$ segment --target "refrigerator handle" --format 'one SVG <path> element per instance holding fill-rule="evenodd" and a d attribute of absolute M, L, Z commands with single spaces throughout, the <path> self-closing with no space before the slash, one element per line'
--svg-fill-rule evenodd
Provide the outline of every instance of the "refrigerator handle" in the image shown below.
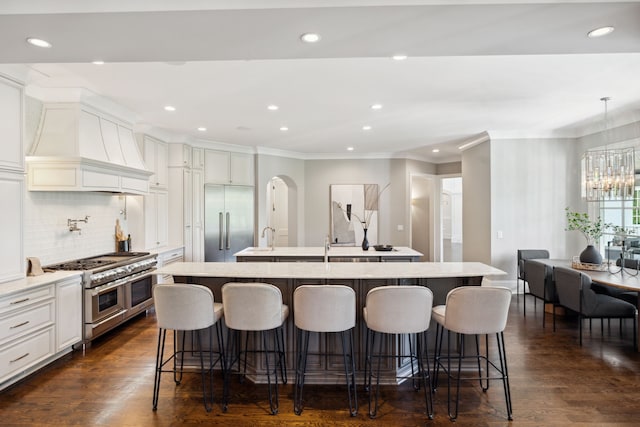
<path fill-rule="evenodd" d="M 230 214 L 228 211 L 226 214 L 226 248 L 227 250 L 231 249 L 230 244 L 230 238 L 231 240 L 230 231 Z"/>
<path fill-rule="evenodd" d="M 223 220 L 223 213 L 221 212 L 219 212 L 219 250 L 223 250 L 224 249 L 223 244 L 223 229 L 224 225 Z"/>

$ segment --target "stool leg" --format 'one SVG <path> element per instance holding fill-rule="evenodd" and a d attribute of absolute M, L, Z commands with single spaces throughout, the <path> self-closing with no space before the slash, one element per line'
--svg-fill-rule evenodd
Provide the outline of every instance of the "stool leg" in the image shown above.
<path fill-rule="evenodd" d="M 442 341 L 444 333 L 444 328 L 441 327 L 439 323 L 437 323 L 436 326 L 435 351 L 434 354 L 434 363 L 432 385 L 432 389 L 435 393 L 436 389 L 437 391 L 438 383 L 439 370 L 441 362 Z"/>
<path fill-rule="evenodd" d="M 269 349 L 267 335 L 268 331 L 261 331 L 261 336 L 262 334 L 264 348 L 268 387 L 268 395 L 270 406 L 271 414 L 275 416 L 278 412 L 278 386 L 277 363 L 274 366 L 274 385 L 272 385 L 271 378 L 271 371 L 269 361 Z M 277 353 L 277 331 L 272 329 L 273 337 L 273 343 L 274 353 Z"/>
<path fill-rule="evenodd" d="M 413 355 L 418 353 L 414 353 L 413 350 L 414 345 L 411 343 L 417 340 L 417 335 L 411 334 L 407 334 L 409 343 L 409 352 L 410 358 L 409 356 L 411 367 L 411 371 L 412 385 L 415 391 L 419 390 L 420 386 L 420 382 L 416 379 L 416 373 L 414 369 L 414 359 Z M 418 369 L 419 372 L 419 366 Z M 412 340 L 413 337 L 413 341 Z M 417 343 L 416 344 L 417 347 Z"/>
<path fill-rule="evenodd" d="M 279 363 L 281 377 L 283 384 L 287 384 L 288 380 L 287 376 L 286 363 L 286 355 L 284 351 L 284 335 L 283 328 L 279 327 L 276 334 L 276 340 L 278 356 L 279 356 L 278 361 L 278 365 Z"/>
<path fill-rule="evenodd" d="M 352 330 L 349 330 L 349 348 L 347 352 L 347 341 L 345 335 L 346 331 L 340 331 L 343 351 L 343 357 L 345 369 L 345 374 L 347 389 L 349 403 L 350 415 L 354 418 L 357 414 L 358 406 L 357 399 L 357 395 L 355 379 L 355 365 L 353 355 L 353 339 Z"/>
<path fill-rule="evenodd" d="M 297 354 L 296 373 L 294 389 L 294 412 L 296 415 L 300 415 L 303 409 L 302 400 L 302 396 L 306 367 L 309 339 L 309 331 L 305 331 L 298 329 L 297 334 Z"/>
<path fill-rule="evenodd" d="M 453 414 L 450 409 L 450 402 L 451 398 L 450 393 L 450 384 L 451 374 L 448 375 L 449 385 L 448 403 L 449 415 L 450 419 L 453 421 L 457 418 L 458 412 L 458 407 L 460 390 L 461 368 L 463 355 L 465 350 L 464 347 L 464 337 L 462 334 L 458 334 L 460 341 L 457 372 L 456 385 L 455 412 L 454 410 Z M 451 357 L 450 350 L 451 346 L 450 339 L 450 331 L 447 331 L 449 340 L 448 345 L 448 354 L 449 374 L 450 372 L 450 361 Z"/>
<path fill-rule="evenodd" d="M 433 399 L 430 373 L 429 372 L 429 362 L 427 350 L 427 334 L 426 331 L 417 337 L 417 349 L 418 369 L 421 374 L 425 396 L 425 404 L 428 418 L 433 420 Z M 424 352 L 426 359 L 426 366 L 423 362 L 421 345 L 420 344 L 422 340 L 424 343 Z"/>
<path fill-rule="evenodd" d="M 507 365 L 505 345 L 504 340 L 504 336 L 503 331 L 496 335 L 498 343 L 498 352 L 499 354 L 501 371 L 506 402 L 508 419 L 513 421 L 512 412 L 512 405 L 511 400 L 510 387 L 508 375 L 508 369 Z"/>
<path fill-rule="evenodd" d="M 166 334 L 166 330 L 162 329 L 159 329 L 158 343 L 156 356 L 155 375 L 154 381 L 153 404 L 153 411 L 157 410 L 158 401 L 163 360 L 165 342 Z"/>
<path fill-rule="evenodd" d="M 376 380 L 375 395 L 373 398 L 374 392 L 371 388 L 371 380 L 373 368 L 369 369 L 369 377 L 368 381 L 370 389 L 369 390 L 369 418 L 375 418 L 377 414 L 379 393 L 379 386 L 381 363 L 381 358 L 380 354 L 382 350 L 382 343 L 383 339 L 380 339 L 380 342 L 377 356 L 374 354 L 375 350 L 375 342 L 376 332 L 371 330 L 371 351 L 370 356 L 371 358 L 376 357 L 378 361 L 377 366 Z M 374 399 L 374 405 L 372 405 L 372 399 Z"/>
<path fill-rule="evenodd" d="M 197 342 L 197 347 L 200 357 L 201 372 L 201 376 L 203 395 L 203 400 L 206 411 L 210 412 L 212 408 L 211 404 L 208 404 L 206 394 L 206 371 L 204 367 L 204 358 L 202 348 L 201 329 L 195 333 L 195 338 Z M 212 374 L 211 376 L 211 388 L 212 386 L 211 393 L 211 403 L 213 400 L 213 385 Z"/>
<path fill-rule="evenodd" d="M 182 336 L 182 345 L 181 350 L 177 351 L 177 342 L 180 335 L 179 331 L 173 330 L 174 346 L 174 354 L 173 363 L 174 367 L 173 371 L 174 375 L 174 381 L 178 386 L 181 382 L 183 374 L 184 359 L 186 336 L 186 331 L 181 332 Z M 176 358 L 179 353 L 180 355 L 180 370 L 177 369 L 177 360 Z"/>
<path fill-rule="evenodd" d="M 370 389 L 370 377 L 369 373 L 371 368 L 371 356 L 369 344 L 371 331 L 366 327 L 365 352 L 364 375 L 363 377 L 364 389 L 368 393 Z"/>

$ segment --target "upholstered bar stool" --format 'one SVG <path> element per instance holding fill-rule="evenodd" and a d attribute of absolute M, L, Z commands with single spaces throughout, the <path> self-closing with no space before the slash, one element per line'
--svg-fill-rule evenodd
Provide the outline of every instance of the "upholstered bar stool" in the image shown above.
<path fill-rule="evenodd" d="M 355 364 L 353 356 L 353 330 L 355 326 L 356 312 L 356 294 L 352 288 L 341 285 L 304 285 L 296 288 L 293 295 L 294 321 L 297 331 L 297 350 L 296 377 L 294 393 L 294 412 L 299 416 L 304 408 L 302 399 L 309 345 L 310 332 L 325 333 L 340 333 L 345 374 L 350 414 L 352 416 L 357 415 L 358 405 L 355 378 Z"/>
<path fill-rule="evenodd" d="M 448 395 L 448 409 L 450 420 L 457 419 L 462 361 L 469 358 L 476 360 L 478 369 L 478 377 L 464 379 L 478 379 L 483 392 L 488 391 L 490 380 L 500 379 L 503 383 L 508 419 L 512 421 L 512 409 L 506 355 L 503 332 L 506 326 L 509 307 L 511 299 L 511 292 L 508 288 L 498 287 L 465 286 L 455 288 L 448 293 L 445 305 L 435 306 L 432 311 L 433 319 L 437 322 L 436 337 L 436 353 L 434 367 L 434 391 L 437 387 L 438 374 L 441 367 L 447 375 Z M 497 365 L 489 358 L 489 334 L 496 334 L 498 355 L 499 361 Z M 475 354 L 469 355 L 465 354 L 464 335 L 475 335 Z M 451 355 L 451 332 L 460 334 L 460 345 L 458 357 Z M 451 410 L 451 378 L 456 378 L 456 387 L 455 410 Z M 445 329 L 447 333 L 447 357 L 441 357 L 442 341 Z M 478 335 L 485 335 L 485 354 L 480 354 Z M 454 377 L 451 367 L 451 360 L 455 357 L 458 363 L 457 372 Z M 482 371 L 481 360 L 486 362 L 484 376 Z M 494 369 L 500 376 L 490 376 Z"/>
<path fill-rule="evenodd" d="M 222 286 L 222 296 L 225 315 L 225 323 L 229 330 L 229 338 L 227 342 L 227 359 L 225 381 L 225 392 L 224 405 L 226 409 L 228 401 L 229 374 L 235 363 L 240 363 L 244 353 L 244 370 L 242 374 L 246 373 L 247 352 L 263 353 L 265 357 L 269 401 L 271 413 L 275 415 L 278 411 L 278 369 L 279 367 L 283 382 L 286 383 L 286 365 L 283 330 L 282 326 L 288 315 L 289 311 L 288 306 L 283 304 L 281 291 L 277 287 L 270 284 L 249 282 L 251 283 L 228 283 Z M 245 342 L 245 348 L 241 349 L 240 331 L 260 333 L 263 350 L 247 350 L 248 338 Z M 275 355 L 275 363 L 270 364 L 270 354 Z M 269 343 L 268 335 L 271 335 L 271 347 Z M 272 381 L 272 365 L 274 377 Z"/>
<path fill-rule="evenodd" d="M 424 389 L 426 410 L 428 418 L 433 419 L 433 409 L 431 379 L 429 372 L 429 363 L 426 348 L 426 334 L 430 324 L 433 296 L 432 291 L 425 287 L 417 285 L 413 286 L 384 286 L 371 289 L 367 294 L 363 313 L 367 328 L 365 359 L 365 388 L 369 394 L 369 417 L 376 418 L 378 407 L 380 372 L 381 360 L 385 358 L 394 358 L 398 360 L 402 360 L 409 357 L 411 365 L 411 377 L 415 391 L 420 389 L 420 383 L 415 377 L 420 377 Z M 409 335 L 409 355 L 391 354 L 382 354 L 382 339 L 380 339 L 378 351 L 374 351 L 376 336 L 381 334 Z M 372 389 L 372 382 L 373 370 L 372 359 L 377 359 L 375 393 Z M 423 361 L 423 354 L 427 359 L 426 367 Z M 417 362 L 417 373 L 414 368 L 414 362 Z"/>
<path fill-rule="evenodd" d="M 224 373 L 224 349 L 219 319 L 223 316 L 223 309 L 222 304 L 214 302 L 214 296 L 210 289 L 204 286 L 187 284 L 168 284 L 154 286 L 154 302 L 159 333 L 155 370 L 153 401 L 153 410 L 157 409 L 162 372 L 173 372 L 175 384 L 179 385 L 182 379 L 185 353 L 194 351 L 199 352 L 204 404 L 208 413 L 211 409 L 213 402 L 213 368 L 219 362 Z M 164 351 L 167 330 L 173 330 L 173 354 L 164 360 Z M 209 332 L 209 346 L 207 364 L 205 368 L 204 352 L 202 348 L 202 334 Z M 196 345 L 193 349 L 185 350 L 185 338 L 188 331 L 193 331 Z M 213 348 L 213 324 L 216 324 L 216 332 L 218 343 L 218 352 L 214 353 Z M 205 373 L 209 373 L 210 381 L 210 393 L 207 399 Z M 178 347 L 178 332 L 182 332 L 182 347 Z M 171 370 L 164 368 L 169 362 L 174 362 Z"/>

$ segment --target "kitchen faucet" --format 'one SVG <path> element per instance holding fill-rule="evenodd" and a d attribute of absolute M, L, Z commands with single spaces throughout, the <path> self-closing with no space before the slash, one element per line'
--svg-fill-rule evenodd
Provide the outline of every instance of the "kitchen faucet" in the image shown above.
<path fill-rule="evenodd" d="M 274 238 L 275 229 L 269 226 L 267 226 L 263 228 L 261 234 L 261 238 L 264 238 L 267 230 L 269 230 L 271 233 L 271 246 L 270 244 L 271 250 L 274 250 L 275 239 Z"/>
<path fill-rule="evenodd" d="M 68 219 L 67 225 L 69 229 L 70 232 L 78 231 L 80 235 L 81 234 L 81 230 L 78 226 L 78 222 L 81 222 L 88 223 L 89 216 L 87 214 L 84 219 Z"/>

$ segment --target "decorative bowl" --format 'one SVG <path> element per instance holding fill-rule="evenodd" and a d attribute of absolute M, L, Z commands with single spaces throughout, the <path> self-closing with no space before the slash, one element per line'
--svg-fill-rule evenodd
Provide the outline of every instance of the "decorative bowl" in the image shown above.
<path fill-rule="evenodd" d="M 393 246 L 391 245 L 374 245 L 374 249 L 377 251 L 389 251 L 393 250 Z"/>

